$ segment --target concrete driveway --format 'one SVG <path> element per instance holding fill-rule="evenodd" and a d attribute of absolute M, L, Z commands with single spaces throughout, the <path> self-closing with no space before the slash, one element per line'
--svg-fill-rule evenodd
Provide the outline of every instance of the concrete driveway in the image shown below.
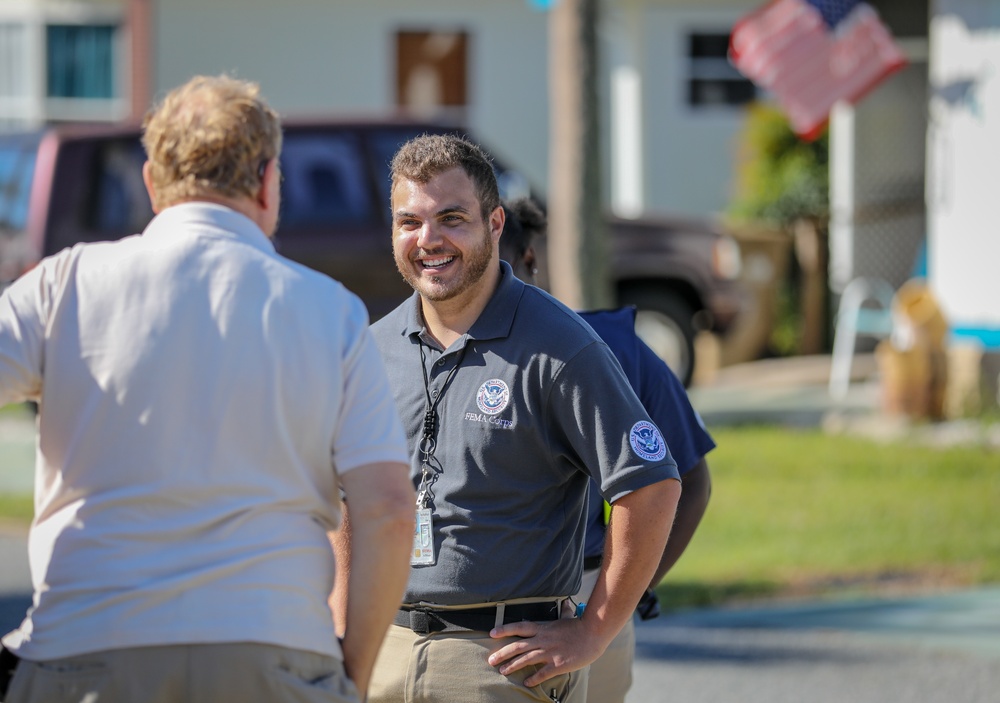
<path fill-rule="evenodd" d="M 627 703 L 730 703 L 995 703 L 1000 700 L 1000 588 L 996 588 L 921 597 L 815 601 L 765 607 L 693 610 L 641 624 L 637 629 L 637 656 L 634 685 Z"/>

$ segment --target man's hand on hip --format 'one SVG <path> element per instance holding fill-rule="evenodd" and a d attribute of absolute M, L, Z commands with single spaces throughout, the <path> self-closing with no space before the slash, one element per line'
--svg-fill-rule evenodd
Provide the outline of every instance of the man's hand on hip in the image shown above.
<path fill-rule="evenodd" d="M 545 622 L 534 622 L 526 621 L 507 624 L 492 630 L 490 634 L 495 639 L 514 637 L 522 638 L 502 646 L 488 658 L 488 662 L 506 676 L 527 666 L 540 665 L 540 669 L 524 680 L 525 687 L 536 686 L 558 675 L 582 669 L 598 658 L 608 644 L 589 632 L 582 619 L 574 618 Z"/>

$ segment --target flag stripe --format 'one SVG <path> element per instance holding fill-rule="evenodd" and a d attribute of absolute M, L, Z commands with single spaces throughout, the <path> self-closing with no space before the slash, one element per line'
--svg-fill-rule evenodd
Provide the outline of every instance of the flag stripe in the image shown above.
<path fill-rule="evenodd" d="M 815 135 L 825 122 L 834 103 L 840 100 L 856 101 L 887 76 L 906 64 L 905 58 L 872 7 L 856 0 L 773 0 L 736 23 L 731 36 L 730 60 L 738 70 L 760 86 L 770 91 L 784 108 L 795 131 L 802 135 Z M 824 16 L 843 19 L 831 30 L 827 25 Z"/>

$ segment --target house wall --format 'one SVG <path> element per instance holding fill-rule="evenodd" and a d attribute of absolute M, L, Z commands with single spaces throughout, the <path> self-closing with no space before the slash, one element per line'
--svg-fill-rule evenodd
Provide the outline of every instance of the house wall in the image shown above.
<path fill-rule="evenodd" d="M 641 22 L 641 69 L 644 79 L 642 88 L 643 148 L 646 159 L 643 171 L 644 201 L 647 212 L 688 212 L 694 214 L 716 213 L 725 209 L 733 193 L 734 166 L 737 156 L 739 132 L 745 120 L 745 113 L 741 107 L 716 107 L 692 108 L 686 102 L 686 79 L 688 74 L 687 39 L 690 32 L 729 32 L 736 21 L 756 4 L 751 3 L 650 3 Z"/>
<path fill-rule="evenodd" d="M 1000 237 L 998 233 L 996 161 L 1000 150 L 1000 3 L 996 0 L 939 0 L 935 3 L 931 26 L 931 85 L 927 199 L 929 214 L 928 272 L 930 281 L 956 336 L 980 339 L 988 348 L 1000 349 L 1000 271 Z"/>
<path fill-rule="evenodd" d="M 393 36 L 398 29 L 462 29 L 470 34 L 469 106 L 465 117 L 471 129 L 500 157 L 518 167 L 544 193 L 547 187 L 549 150 L 548 51 L 548 14 L 527 0 L 470 3 L 463 0 L 425 0 L 416 5 L 388 0 L 288 0 L 280 4 L 264 0 L 159 0 L 155 5 L 154 92 L 166 91 L 196 73 L 228 72 L 261 82 L 263 91 L 281 112 L 301 114 L 327 111 L 384 112 L 393 107 L 395 78 Z M 740 108 L 694 112 L 683 108 L 686 30 L 711 28 L 727 32 L 735 20 L 757 4 L 756 0 L 704 1 L 622 0 L 604 3 L 600 40 L 605 79 L 600 89 L 604 99 L 606 192 L 631 213 L 666 211 L 706 214 L 724 209 L 730 195 L 734 137 L 743 119 Z M 638 96 L 624 111 L 611 109 L 611 95 L 620 98 L 623 84 Z M 627 66 L 637 81 L 611 84 L 615 66 Z M 611 135 L 618 134 L 614 162 Z M 633 146 L 621 153 L 622 137 Z"/>
<path fill-rule="evenodd" d="M 156 3 L 154 77 L 155 91 L 165 91 L 195 74 L 227 72 L 260 82 L 263 92 L 279 111 L 286 114 L 318 114 L 329 111 L 356 113 L 383 113 L 393 108 L 395 96 L 394 36 L 397 30 L 463 30 L 469 33 L 469 105 L 466 123 L 498 156 L 522 169 L 530 180 L 543 188 L 548 178 L 547 15 L 523 1 L 469 3 L 461 0 L 425 0 L 415 4 L 383 0 L 288 0 L 279 4 L 266 0 L 162 0 Z"/>

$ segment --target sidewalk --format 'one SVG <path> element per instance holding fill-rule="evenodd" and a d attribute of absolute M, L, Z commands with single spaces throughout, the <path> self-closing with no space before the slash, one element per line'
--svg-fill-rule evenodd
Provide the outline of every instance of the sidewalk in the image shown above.
<path fill-rule="evenodd" d="M 689 392 L 692 402 L 702 415 L 707 425 L 722 425 L 756 423 L 773 423 L 794 426 L 821 426 L 828 415 L 835 413 L 845 416 L 869 416 L 877 411 L 879 399 L 874 358 L 868 355 L 857 355 L 852 370 L 852 381 L 845 399 L 836 402 L 829 394 L 828 387 L 831 359 L 830 355 L 821 355 L 768 359 L 719 368 L 710 382 L 692 387 Z"/>
<path fill-rule="evenodd" d="M 777 424 L 792 427 L 818 427 L 828 432 L 858 435 L 878 441 L 904 441 L 936 446 L 962 444 L 1000 450 L 1000 423 L 985 424 L 979 420 L 961 419 L 938 422 L 914 422 L 906 418 L 886 415 L 881 409 L 881 391 L 874 356 L 870 354 L 857 354 L 852 367 L 852 380 L 845 398 L 837 400 L 828 391 L 831 356 L 820 355 L 761 360 L 719 369 L 711 382 L 690 388 L 689 397 L 708 427 L 747 424 Z"/>
<path fill-rule="evenodd" d="M 626 699 L 627 703 L 655 703 L 682 700 L 686 703 L 985 703 L 1000 700 L 1000 589 L 994 588 L 925 597 L 811 602 L 746 609 L 705 609 L 676 614 L 638 625 L 633 687 Z"/>

